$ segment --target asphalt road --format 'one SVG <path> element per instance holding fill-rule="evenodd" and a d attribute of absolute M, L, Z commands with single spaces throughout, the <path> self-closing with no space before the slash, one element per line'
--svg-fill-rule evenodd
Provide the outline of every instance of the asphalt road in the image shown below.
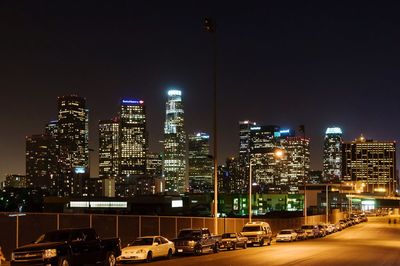
<path fill-rule="evenodd" d="M 237 265 L 241 266 L 254 265 L 297 265 L 317 266 L 340 265 L 365 265 L 369 266 L 384 265 L 400 265 L 400 223 L 394 224 L 388 224 L 388 217 L 373 217 L 366 223 L 359 224 L 323 238 L 289 243 L 277 243 L 273 242 L 271 246 L 257 247 L 252 247 L 245 250 L 239 249 L 232 251 L 222 251 L 216 254 L 208 254 L 200 256 L 181 256 L 168 260 L 162 259 L 153 261 L 150 265 L 160 265 L 164 266 L 171 265 L 194 265 L 198 266 L 225 265 Z M 134 265 L 140 265 L 143 263 L 134 263 Z"/>

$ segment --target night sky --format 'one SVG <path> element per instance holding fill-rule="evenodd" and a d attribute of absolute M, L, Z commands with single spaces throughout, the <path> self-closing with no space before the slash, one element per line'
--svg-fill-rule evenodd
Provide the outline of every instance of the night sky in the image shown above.
<path fill-rule="evenodd" d="M 219 161 L 238 153 L 238 121 L 249 119 L 266 125 L 273 124 L 296 128 L 303 123 L 312 143 L 312 169 L 322 169 L 322 146 L 325 128 L 332 125 L 343 127 L 345 140 L 352 140 L 362 133 L 368 138 L 397 141 L 400 131 L 400 125 L 397 120 L 400 113 L 398 101 L 400 80 L 400 5 L 395 2 L 361 1 L 337 3 L 333 1 L 239 1 L 129 1 L 14 1 L 2 0 L 0 4 L 0 89 L 1 93 L 0 176 L 9 173 L 25 173 L 25 135 L 43 133 L 45 123 L 57 116 L 57 96 L 76 93 L 87 98 L 90 115 L 90 147 L 96 149 L 98 140 L 97 127 L 98 120 L 111 118 L 117 114 L 119 100 L 124 97 L 143 99 L 146 105 L 151 151 L 161 151 L 162 147 L 159 142 L 163 137 L 166 90 L 171 87 L 182 88 L 185 105 L 185 122 L 188 133 L 198 130 L 212 132 L 212 55 L 211 36 L 202 30 L 202 20 L 206 15 L 216 18 L 218 25 L 218 49 Z M 98 161 L 94 154 L 91 161 Z"/>

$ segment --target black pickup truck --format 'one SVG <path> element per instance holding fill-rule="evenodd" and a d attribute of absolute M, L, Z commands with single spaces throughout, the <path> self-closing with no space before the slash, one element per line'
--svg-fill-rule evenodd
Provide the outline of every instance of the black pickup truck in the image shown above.
<path fill-rule="evenodd" d="M 11 266 L 38 265 L 57 266 L 93 265 L 96 264 L 111 266 L 116 265 L 116 259 L 121 253 L 120 238 L 100 239 L 93 228 L 86 228 L 84 229 L 66 229 L 48 232 L 40 236 L 37 240 L 30 244 L 19 247 L 12 252 L 11 261 Z"/>
<path fill-rule="evenodd" d="M 219 245 L 221 238 L 220 236 L 212 236 L 207 228 L 201 228 L 197 229 L 182 229 L 179 233 L 178 238 L 173 240 L 175 248 L 177 254 L 182 253 L 191 253 L 196 255 L 200 255 L 207 251 L 212 251 L 216 254 L 219 250 Z"/>

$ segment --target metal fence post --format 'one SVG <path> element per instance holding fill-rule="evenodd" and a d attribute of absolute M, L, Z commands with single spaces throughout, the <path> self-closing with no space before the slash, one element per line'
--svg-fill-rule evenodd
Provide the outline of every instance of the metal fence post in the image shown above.
<path fill-rule="evenodd" d="M 93 226 L 92 221 L 92 214 L 90 214 L 89 217 L 90 228 L 94 227 Z"/>
<path fill-rule="evenodd" d="M 160 222 L 161 219 L 159 215 L 158 218 L 158 235 L 161 235 L 161 220 Z"/>
<path fill-rule="evenodd" d="M 57 230 L 61 229 L 60 228 L 60 215 L 58 212 L 56 218 L 57 216 Z"/>
<path fill-rule="evenodd" d="M 20 247 L 19 246 L 19 217 L 17 214 L 16 219 L 16 248 Z"/>
<path fill-rule="evenodd" d="M 141 237 L 141 216 L 139 216 L 139 237 Z"/>
<path fill-rule="evenodd" d="M 119 217 L 120 216 L 116 215 L 116 237 L 119 237 Z"/>
<path fill-rule="evenodd" d="M 178 225 L 177 224 L 177 217 L 175 217 L 175 238 L 177 238 Z"/>

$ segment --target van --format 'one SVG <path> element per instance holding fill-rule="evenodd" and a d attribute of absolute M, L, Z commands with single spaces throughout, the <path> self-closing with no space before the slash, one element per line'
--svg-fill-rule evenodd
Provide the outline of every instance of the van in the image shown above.
<path fill-rule="evenodd" d="M 272 231 L 270 226 L 267 222 L 255 221 L 257 222 L 252 222 L 246 223 L 241 232 L 241 235 L 247 237 L 248 239 L 247 244 L 250 245 L 258 244 L 259 246 L 263 246 L 266 242 L 268 246 L 269 244 L 270 246 L 272 239 Z"/>

